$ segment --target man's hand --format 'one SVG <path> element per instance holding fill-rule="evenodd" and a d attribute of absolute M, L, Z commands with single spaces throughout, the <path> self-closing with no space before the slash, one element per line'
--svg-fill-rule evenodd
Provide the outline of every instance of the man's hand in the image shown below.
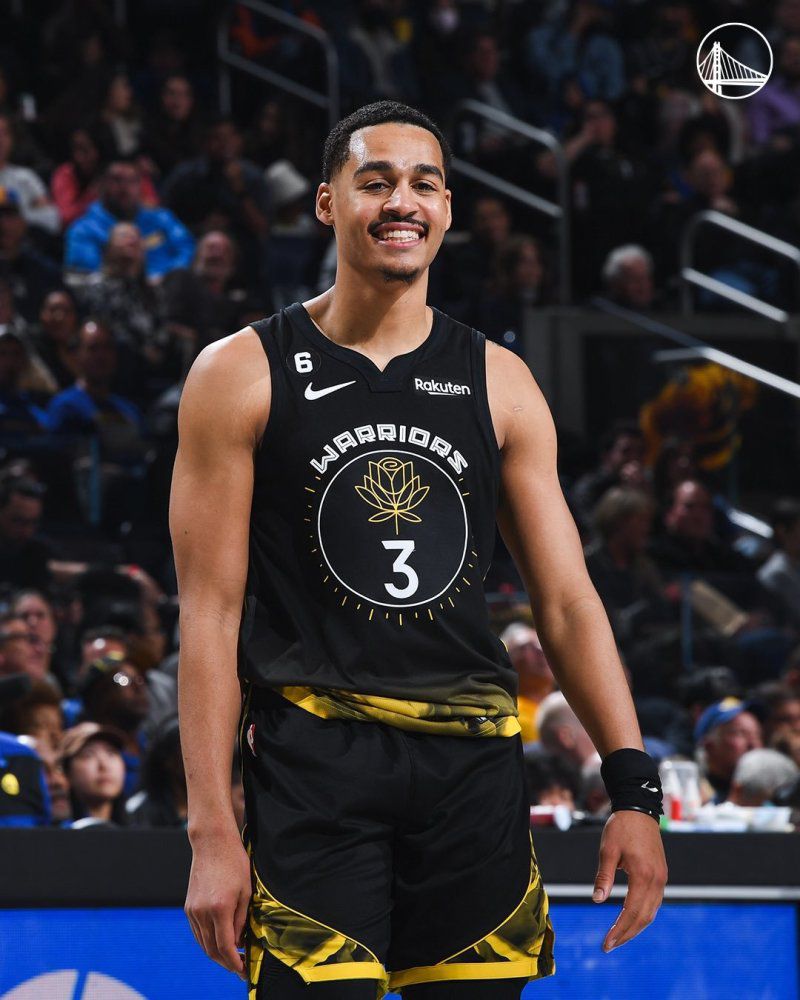
<path fill-rule="evenodd" d="M 595 881 L 594 902 L 601 902 L 609 896 L 617 868 L 626 872 L 630 881 L 622 911 L 609 931 L 603 944 L 603 950 L 608 952 L 632 939 L 653 921 L 662 901 L 668 872 L 659 827 L 652 817 L 633 810 L 621 810 L 611 814 L 602 833 L 599 855 L 599 866 Z"/>
<path fill-rule="evenodd" d="M 247 981 L 244 962 L 236 947 L 243 944 L 248 905 L 251 893 L 251 880 L 249 857 L 234 826 L 232 832 L 193 844 L 193 857 L 186 901 L 184 909 L 198 943 L 209 957 Z"/>

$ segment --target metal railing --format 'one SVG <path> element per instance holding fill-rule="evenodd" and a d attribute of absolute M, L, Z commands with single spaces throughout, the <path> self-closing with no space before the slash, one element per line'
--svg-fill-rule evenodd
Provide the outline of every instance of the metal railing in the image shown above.
<path fill-rule="evenodd" d="M 231 110 L 231 68 L 250 74 L 327 112 L 330 128 L 340 119 L 339 67 L 338 53 L 327 32 L 262 0 L 238 0 L 238 6 L 247 8 L 262 16 L 315 41 L 321 48 L 325 59 L 327 91 L 322 93 L 266 67 L 259 62 L 232 51 L 230 45 L 230 8 L 220 19 L 217 32 L 217 40 L 219 100 L 221 110 L 228 115 Z"/>
<path fill-rule="evenodd" d="M 518 202 L 555 220 L 558 224 L 559 300 L 562 305 L 569 304 L 571 297 L 571 256 L 570 251 L 568 165 L 562 146 L 552 134 L 476 100 L 463 100 L 456 106 L 455 121 L 467 114 L 474 115 L 545 147 L 551 152 L 556 162 L 558 202 L 549 201 L 460 157 L 452 157 L 452 169 Z"/>
<path fill-rule="evenodd" d="M 800 399 L 800 384 L 768 371 L 709 345 L 692 336 L 653 318 L 598 297 L 592 300 L 592 305 L 605 313 L 627 321 L 653 334 L 663 337 L 681 345 L 680 349 L 656 351 L 652 360 L 663 363 L 704 359 L 752 379 L 778 392 Z"/>
<path fill-rule="evenodd" d="M 715 226 L 792 262 L 797 269 L 800 278 L 800 249 L 771 235 L 714 210 L 706 210 L 696 214 L 686 225 L 681 240 L 680 254 L 681 302 L 684 315 L 694 311 L 690 286 L 695 286 L 714 293 L 723 298 L 768 319 L 784 324 L 790 322 L 790 314 L 756 297 L 735 288 L 696 269 L 693 264 L 694 256 L 694 239 L 698 229 L 703 225 Z"/>

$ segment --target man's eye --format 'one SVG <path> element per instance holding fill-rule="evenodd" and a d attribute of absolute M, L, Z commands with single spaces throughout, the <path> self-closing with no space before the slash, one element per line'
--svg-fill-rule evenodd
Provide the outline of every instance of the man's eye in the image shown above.
<path fill-rule="evenodd" d="M 423 190 L 432 191 L 436 191 L 435 186 L 428 182 L 420 182 L 417 186 Z"/>
<path fill-rule="evenodd" d="M 373 181 L 365 185 L 365 190 L 374 190 L 386 186 L 385 182 L 379 181 Z"/>

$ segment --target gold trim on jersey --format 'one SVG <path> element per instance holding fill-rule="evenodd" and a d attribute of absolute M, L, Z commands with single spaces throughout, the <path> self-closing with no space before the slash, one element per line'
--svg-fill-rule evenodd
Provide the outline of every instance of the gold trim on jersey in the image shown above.
<path fill-rule="evenodd" d="M 380 1000 L 387 993 L 388 975 L 382 963 L 371 950 L 359 942 L 281 902 L 266 888 L 255 867 L 252 853 L 249 849 L 254 887 L 248 915 L 247 966 L 250 986 L 247 1000 L 255 1000 L 265 950 L 300 975 L 305 983 L 355 979 L 376 979 L 376 1000 Z"/>
<path fill-rule="evenodd" d="M 499 692 L 498 704 L 486 706 L 423 702 L 362 694 L 334 689 L 321 690 L 303 686 L 284 686 L 276 689 L 287 700 L 313 714 L 326 719 L 352 719 L 362 721 L 379 721 L 400 729 L 442 735 L 477 737 L 512 737 L 521 731 L 514 702 L 505 692 Z"/>
<path fill-rule="evenodd" d="M 549 901 L 542 882 L 531 838 L 531 859 L 529 884 L 519 905 L 499 926 L 478 941 L 434 965 L 390 972 L 389 988 L 393 990 L 417 983 L 446 980 L 525 978 L 529 980 L 543 978 L 554 973 L 556 968 L 553 953 L 554 933 L 549 915 Z"/>

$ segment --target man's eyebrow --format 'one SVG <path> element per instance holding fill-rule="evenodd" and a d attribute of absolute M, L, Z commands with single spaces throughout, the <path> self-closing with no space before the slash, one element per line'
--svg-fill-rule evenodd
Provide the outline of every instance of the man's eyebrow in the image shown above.
<path fill-rule="evenodd" d="M 387 160 L 377 160 L 366 162 L 356 169 L 353 176 L 357 177 L 365 173 L 376 172 L 389 172 L 396 169 L 395 164 Z M 440 168 L 434 164 L 420 163 L 413 166 L 413 171 L 420 174 L 435 175 L 444 183 L 444 176 Z"/>

